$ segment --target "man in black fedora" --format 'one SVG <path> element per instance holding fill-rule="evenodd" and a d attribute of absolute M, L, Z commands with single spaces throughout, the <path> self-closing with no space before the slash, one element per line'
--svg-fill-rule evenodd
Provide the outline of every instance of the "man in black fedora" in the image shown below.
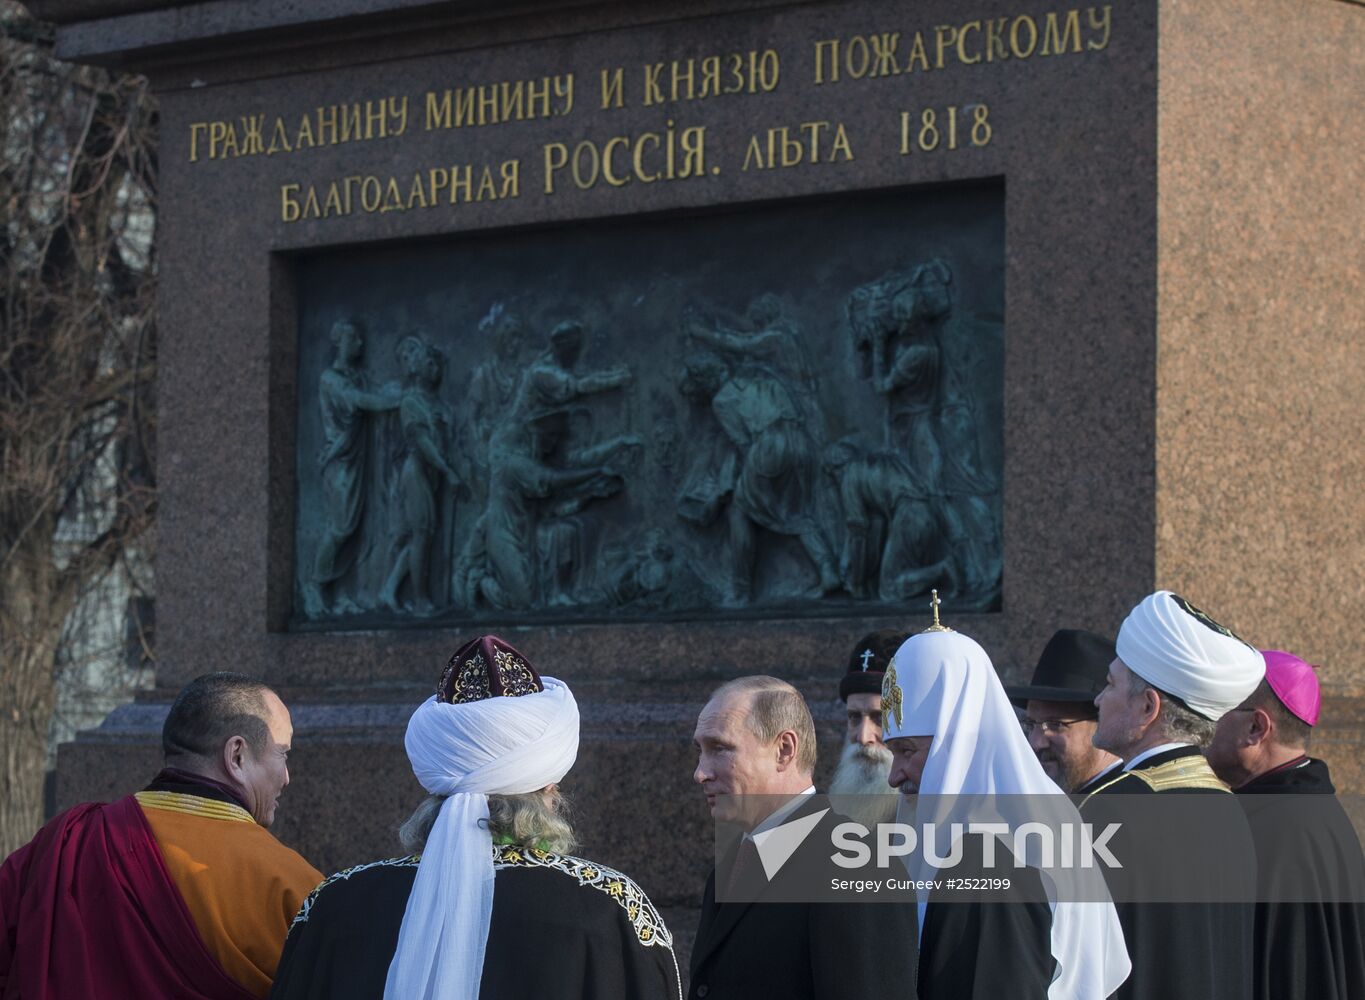
<path fill-rule="evenodd" d="M 1108 668 L 1117 655 L 1113 641 L 1084 630 L 1063 629 L 1056 632 L 1043 650 L 1029 685 L 1006 687 L 1010 699 L 1025 712 L 1022 722 L 1027 738 L 1048 776 L 1069 794 L 1086 795 L 1122 764 L 1119 758 L 1095 747 L 1091 741 L 1097 726 L 1098 712 L 1093 700 L 1105 685 Z"/>

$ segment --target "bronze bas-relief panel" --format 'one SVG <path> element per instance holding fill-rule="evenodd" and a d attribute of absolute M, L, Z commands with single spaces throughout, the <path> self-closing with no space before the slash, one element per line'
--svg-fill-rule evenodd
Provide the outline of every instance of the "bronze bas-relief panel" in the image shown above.
<path fill-rule="evenodd" d="M 297 259 L 299 364 L 294 624 L 308 628 L 500 619 L 531 622 L 868 614 L 937 589 L 951 608 L 996 611 L 1000 601 L 1004 262 L 1003 185 L 981 184 L 781 203 L 732 211 L 481 235 L 445 242 L 315 253 Z"/>

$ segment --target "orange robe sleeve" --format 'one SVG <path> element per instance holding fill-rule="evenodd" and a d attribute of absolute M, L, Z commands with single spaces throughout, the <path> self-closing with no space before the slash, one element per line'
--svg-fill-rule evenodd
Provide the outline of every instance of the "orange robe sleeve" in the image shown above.
<path fill-rule="evenodd" d="M 142 792 L 137 796 L 162 854 L 166 868 L 182 896 L 206 948 L 232 979 L 262 999 L 268 995 L 292 919 L 306 896 L 322 879 L 322 875 L 298 854 L 282 844 L 238 806 L 190 796 Z"/>

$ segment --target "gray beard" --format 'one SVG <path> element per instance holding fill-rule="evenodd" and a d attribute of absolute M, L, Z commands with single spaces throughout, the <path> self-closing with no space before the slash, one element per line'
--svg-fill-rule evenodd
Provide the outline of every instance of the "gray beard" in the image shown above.
<path fill-rule="evenodd" d="M 867 747 L 847 743 L 841 753 L 840 761 L 830 783 L 829 792 L 834 810 L 871 829 L 878 823 L 894 821 L 900 796 L 888 786 L 892 754 L 883 747 Z"/>

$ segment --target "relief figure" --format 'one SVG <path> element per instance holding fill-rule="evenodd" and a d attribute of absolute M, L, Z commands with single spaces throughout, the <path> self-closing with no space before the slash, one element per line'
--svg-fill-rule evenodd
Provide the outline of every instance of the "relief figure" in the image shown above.
<path fill-rule="evenodd" d="M 471 441 L 470 453 L 476 456 L 481 467 L 486 468 L 491 436 L 512 403 L 518 384 L 520 373 L 518 362 L 523 336 L 520 319 L 496 306 L 488 323 L 492 332 L 493 356 L 475 366 L 470 377 L 467 395 Z"/>
<path fill-rule="evenodd" d="M 898 293 L 892 304 L 893 319 L 901 336 L 900 351 L 922 345 L 934 353 L 938 370 L 932 384 L 931 406 L 927 411 L 916 407 L 897 414 L 907 425 L 902 432 L 919 447 L 917 452 L 946 503 L 944 507 L 950 532 L 961 556 L 964 589 L 984 602 L 998 593 L 1002 560 L 996 516 L 990 501 L 998 486 L 982 468 L 974 403 L 953 370 L 943 367 L 942 335 L 953 309 L 951 291 L 952 273 L 945 261 L 936 259 L 913 269 L 908 287 Z"/>
<path fill-rule="evenodd" d="M 351 544 L 360 526 L 365 503 L 368 450 L 366 414 L 394 410 L 399 404 L 399 393 L 391 387 L 379 392 L 369 392 L 360 364 L 364 354 L 364 334 L 359 324 L 343 318 L 334 324 L 329 335 L 335 349 L 334 361 L 319 378 L 319 398 L 323 446 L 317 460 L 321 481 L 323 533 L 316 552 L 311 573 L 304 579 L 302 591 L 304 615 L 309 619 L 359 613 L 362 609 L 349 595 L 337 594 L 331 603 L 327 596 L 355 562 L 355 546 Z"/>
<path fill-rule="evenodd" d="M 500 609 L 527 610 L 548 602 L 559 605 L 573 603 L 574 579 L 580 549 L 581 527 L 571 516 L 593 500 L 612 495 L 624 484 L 621 475 L 605 466 L 606 460 L 624 448 L 639 446 L 639 439 L 629 434 L 588 447 L 572 447 L 568 442 L 568 408 L 576 399 L 629 386 L 633 376 L 625 365 L 581 374 L 575 372 L 586 342 L 582 324 L 571 321 L 558 324 L 549 336 L 549 347 L 523 374 L 510 405 L 489 439 L 489 487 L 487 503 L 461 558 L 457 578 L 469 602 L 481 599 Z"/>
<path fill-rule="evenodd" d="M 461 560 L 460 578 L 469 607 L 481 599 L 493 607 L 506 610 L 529 610 L 542 604 L 538 552 L 542 537 L 539 524 L 543 501 L 556 505 L 554 513 L 569 514 L 592 499 L 611 495 L 621 488 L 622 478 L 602 461 L 614 451 L 639 443 L 625 437 L 608 442 L 584 456 L 598 463 L 559 467 L 550 464 L 559 450 L 567 428 L 567 414 L 563 410 L 545 412 L 532 420 L 521 440 L 525 450 L 513 448 L 509 437 L 492 462 L 487 505 L 475 526 Z M 549 544 L 559 547 L 552 556 L 557 562 L 565 547 L 574 548 L 577 540 L 560 536 Z"/>
<path fill-rule="evenodd" d="M 731 329 L 714 319 L 703 319 L 696 310 L 687 310 L 683 317 L 684 332 L 732 365 L 743 364 L 762 367 L 786 385 L 793 399 L 801 410 L 809 434 L 815 441 L 823 438 L 824 417 L 819 406 L 816 377 L 801 333 L 795 322 L 784 314 L 781 299 L 773 293 L 762 293 L 750 302 L 745 313 L 745 321 L 751 328 L 747 331 Z"/>
<path fill-rule="evenodd" d="M 875 578 L 875 597 L 887 602 L 902 601 L 936 588 L 949 597 L 959 594 L 959 577 L 940 503 L 899 455 L 889 451 L 868 451 L 847 437 L 825 447 L 823 468 L 838 486 L 846 529 L 845 545 L 839 566 L 847 589 L 857 598 L 867 598 Z"/>
<path fill-rule="evenodd" d="M 931 494 L 944 499 L 939 511 L 960 558 L 961 590 L 979 604 L 989 601 L 998 590 L 1001 564 L 999 537 L 992 500 L 999 488 L 982 469 L 973 402 L 946 361 L 941 338 L 953 311 L 952 271 L 944 260 L 934 259 L 904 274 L 890 275 L 858 290 L 850 297 L 848 312 L 857 347 L 864 360 L 864 374 L 886 401 L 885 446 L 903 457 Z"/>
<path fill-rule="evenodd" d="M 687 357 L 680 389 L 687 398 L 706 408 L 725 434 L 714 454 L 700 458 L 678 497 L 678 512 L 683 517 L 705 526 L 726 506 L 731 569 L 725 603 L 736 607 L 750 603 L 758 529 L 797 537 L 817 571 L 822 592 L 829 593 L 841 585 L 831 552 L 815 514 L 815 497 L 819 473 L 815 448 L 808 432 L 803 412 L 788 385 L 765 365 L 744 364 L 734 369 L 714 353 L 697 353 Z"/>
<path fill-rule="evenodd" d="M 512 402 L 490 434 L 489 461 L 494 462 L 501 451 L 526 452 L 529 422 L 544 412 L 566 406 L 578 398 L 628 386 L 633 378 L 630 369 L 623 365 L 582 374 L 575 372 L 585 346 L 585 333 L 580 323 L 569 321 L 558 324 L 550 333 L 548 347 L 524 372 L 512 397 Z"/>
<path fill-rule="evenodd" d="M 583 522 L 576 515 L 594 501 L 614 495 L 624 486 L 624 478 L 617 459 L 623 452 L 639 450 L 642 446 L 641 438 L 632 434 L 618 435 L 587 447 L 572 447 L 569 422 L 566 413 L 562 420 L 547 416 L 541 433 L 546 434 L 542 444 L 544 460 L 555 466 L 561 463 L 569 468 L 599 468 L 605 473 L 579 484 L 554 490 L 542 503 L 538 537 L 541 564 L 542 602 L 549 607 L 567 607 L 579 603 L 579 579 L 583 566 Z"/>
<path fill-rule="evenodd" d="M 411 335 L 399 343 L 398 352 L 406 376 L 399 412 L 403 452 L 394 490 L 398 528 L 397 551 L 380 595 L 381 604 L 394 611 L 402 610 L 397 593 L 405 580 L 409 583 L 413 611 L 426 614 L 435 609 L 430 594 L 429 571 L 432 547 L 444 524 L 447 535 L 452 529 L 454 491 L 461 486 L 461 478 L 447 457 L 452 419 L 450 410 L 437 395 L 445 365 L 444 353 L 421 338 Z"/>
<path fill-rule="evenodd" d="M 674 548 L 663 529 L 653 528 L 648 531 L 639 550 L 623 554 L 610 569 L 606 596 L 609 603 L 619 606 L 634 604 L 655 604 L 665 597 L 677 573 Z"/>

